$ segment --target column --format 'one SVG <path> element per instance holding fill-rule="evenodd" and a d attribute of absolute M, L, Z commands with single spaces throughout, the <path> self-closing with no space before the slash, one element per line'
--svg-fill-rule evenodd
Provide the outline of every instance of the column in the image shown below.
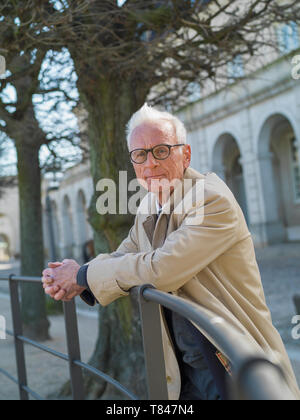
<path fill-rule="evenodd" d="M 261 186 L 260 191 L 264 209 L 263 221 L 264 225 L 263 227 L 266 240 L 268 244 L 284 242 L 286 235 L 285 228 L 279 214 L 277 191 L 275 185 L 273 167 L 272 161 L 273 157 L 273 153 L 269 152 L 262 155 L 259 155 L 257 160 L 258 168 L 257 168 L 260 179 Z"/>
<path fill-rule="evenodd" d="M 259 164 L 258 164 L 256 156 L 252 153 L 248 153 L 245 157 L 241 157 L 239 161 L 242 167 L 245 187 L 247 207 L 248 213 L 248 219 L 249 229 L 252 235 L 255 245 L 259 246 L 263 246 L 267 242 L 263 227 L 264 223 L 264 216 L 261 203 L 260 196 L 261 185 L 260 184 L 260 178 L 257 174 Z"/>

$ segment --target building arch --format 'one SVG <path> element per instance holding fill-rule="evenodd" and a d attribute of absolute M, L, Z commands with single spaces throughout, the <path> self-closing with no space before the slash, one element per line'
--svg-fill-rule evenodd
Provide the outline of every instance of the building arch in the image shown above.
<path fill-rule="evenodd" d="M 210 161 L 213 166 L 213 160 L 215 157 L 215 150 L 217 145 L 220 141 L 220 139 L 223 139 L 227 137 L 233 138 L 237 144 L 237 145 L 241 152 L 241 155 L 243 155 L 243 144 L 241 140 L 240 140 L 242 137 L 242 133 L 239 132 L 238 128 L 231 124 L 226 123 L 226 127 L 219 127 L 219 129 L 212 133 L 213 142 L 211 143 L 210 150 Z M 222 132 L 220 129 L 221 128 Z"/>
<path fill-rule="evenodd" d="M 258 154 L 263 152 L 262 147 L 266 146 L 260 143 L 263 135 L 266 138 L 272 126 L 273 128 L 277 121 L 288 121 L 294 132 L 297 138 L 300 138 L 300 127 L 298 123 L 297 125 L 296 119 L 288 109 L 277 108 L 272 107 L 272 110 L 268 109 L 266 112 L 262 112 L 256 113 L 257 122 L 253 124 L 254 128 L 254 137 L 256 140 L 255 148 L 255 152 Z"/>
<path fill-rule="evenodd" d="M 263 181 L 262 186 L 264 200 L 265 222 L 268 243 L 272 243 L 281 242 L 285 240 L 300 239 L 300 198 L 297 199 L 297 193 L 300 197 L 300 180 L 297 186 L 297 176 L 300 177 L 300 164 L 299 157 L 300 149 L 296 131 L 292 122 L 284 113 L 274 113 L 267 118 L 262 126 L 258 137 L 257 156 L 260 172 L 260 176 Z M 299 168 L 297 173 L 297 165 L 294 159 L 298 159 Z"/>
<path fill-rule="evenodd" d="M 226 132 L 219 136 L 213 148 L 212 161 L 212 170 L 220 176 L 227 184 L 235 196 L 242 209 L 248 223 L 248 209 L 243 170 L 241 163 L 241 151 L 239 143 L 231 133 Z"/>

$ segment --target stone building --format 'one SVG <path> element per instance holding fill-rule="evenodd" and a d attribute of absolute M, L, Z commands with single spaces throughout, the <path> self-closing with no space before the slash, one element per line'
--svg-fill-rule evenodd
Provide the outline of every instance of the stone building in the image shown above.
<path fill-rule="evenodd" d="M 300 80 L 293 77 L 292 56 L 285 56 L 257 71 L 253 78 L 238 82 L 227 88 L 206 97 L 180 111 L 179 116 L 186 124 L 192 149 L 192 166 L 201 172 L 214 171 L 229 185 L 241 205 L 256 244 L 261 245 L 285 241 L 300 240 Z"/>
<path fill-rule="evenodd" d="M 45 247 L 45 257 L 48 259 L 63 259 L 74 258 L 81 263 L 85 260 L 84 253 L 84 247 L 93 237 L 92 230 L 88 222 L 88 206 L 93 193 L 93 185 L 88 164 L 79 164 L 67 170 L 60 182 L 58 187 L 49 180 L 44 180 L 42 190 L 43 216 L 43 227 Z M 53 236 L 51 245 L 51 233 Z"/>
<path fill-rule="evenodd" d="M 81 164 L 73 167 L 66 171 L 59 183 L 59 187 L 57 190 L 57 185 L 45 178 L 42 183 L 43 232 L 44 236 L 45 260 L 55 259 L 74 258 L 83 263 L 86 259 L 84 255 L 84 247 L 93 237 L 92 230 L 88 222 L 87 211 L 91 197 L 93 193 L 93 187 L 90 175 L 90 170 L 88 164 Z M 20 232 L 18 186 L 6 188 L 3 194 L 0 198 L 0 263 L 19 258 L 20 254 Z M 51 240 L 51 230 L 53 234 L 53 240 Z"/>

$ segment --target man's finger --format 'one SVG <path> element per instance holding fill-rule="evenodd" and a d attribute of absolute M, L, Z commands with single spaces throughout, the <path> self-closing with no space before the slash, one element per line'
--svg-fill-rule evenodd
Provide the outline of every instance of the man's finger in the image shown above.
<path fill-rule="evenodd" d="M 50 268 L 48 268 L 44 270 L 43 269 L 42 276 L 46 278 L 47 277 L 51 277 L 52 273 L 52 269 Z"/>
<path fill-rule="evenodd" d="M 45 293 L 49 295 L 53 298 L 55 297 L 55 296 L 59 291 L 60 290 L 59 286 L 53 286 L 51 287 L 46 287 L 45 289 Z"/>
<path fill-rule="evenodd" d="M 55 268 L 59 267 L 63 265 L 62 262 L 49 262 L 48 265 L 49 268 Z"/>
<path fill-rule="evenodd" d="M 52 277 L 42 277 L 42 280 L 43 284 L 52 284 L 54 281 Z"/>
<path fill-rule="evenodd" d="M 58 286 L 46 286 L 45 288 L 45 292 L 48 293 L 55 292 L 55 293 L 60 290 L 60 287 Z"/>
<path fill-rule="evenodd" d="M 49 284 L 47 284 L 43 282 L 43 287 L 45 291 L 46 294 L 46 289 L 49 290 L 53 288 L 54 287 L 52 284 L 52 286 Z"/>
<path fill-rule="evenodd" d="M 70 259 L 65 259 L 61 262 L 64 264 L 74 261 Z"/>
<path fill-rule="evenodd" d="M 54 299 L 58 301 L 63 299 L 65 296 L 67 292 L 63 289 L 59 290 L 61 291 L 57 291 L 59 292 L 55 294 Z"/>

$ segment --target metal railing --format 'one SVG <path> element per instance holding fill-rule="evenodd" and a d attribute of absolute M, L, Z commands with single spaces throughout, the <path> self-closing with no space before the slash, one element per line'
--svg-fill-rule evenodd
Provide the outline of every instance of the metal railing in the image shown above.
<path fill-rule="evenodd" d="M 44 400 L 44 398 L 28 387 L 27 378 L 24 349 L 24 343 L 28 344 L 48 353 L 69 363 L 70 381 L 71 382 L 72 394 L 74 400 L 85 400 L 83 375 L 81 370 L 85 370 L 96 377 L 104 380 L 112 385 L 129 398 L 133 400 L 138 400 L 138 397 L 117 381 L 92 366 L 81 361 L 78 327 L 75 301 L 67 302 L 63 302 L 64 316 L 67 346 L 68 354 L 61 353 L 33 340 L 23 336 L 23 332 L 20 302 L 18 291 L 18 282 L 27 282 L 41 284 L 41 278 L 37 277 L 25 277 L 11 275 L 7 277 L 0 276 L 0 281 L 9 281 L 9 285 L 12 317 L 13 331 L 6 330 L 6 334 L 14 337 L 15 343 L 17 374 L 18 378 L 14 378 L 10 373 L 0 367 L 0 372 L 18 385 L 20 398 L 22 400 L 28 400 L 30 395 L 37 400 Z"/>
<path fill-rule="evenodd" d="M 215 347 L 229 359 L 233 371 L 229 385 L 231 399 L 266 400 L 296 400 L 288 385 L 284 373 L 279 365 L 272 363 L 263 352 L 252 351 L 249 347 L 249 343 L 243 334 L 234 328 L 223 319 L 216 316 L 205 308 L 190 303 L 179 297 L 155 289 L 150 285 L 132 288 L 131 293 L 139 302 L 141 318 L 149 400 L 168 400 L 168 394 L 163 347 L 159 305 L 163 306 L 196 323 L 201 331 L 211 342 Z M 63 354 L 23 336 L 20 303 L 18 292 L 18 282 L 26 282 L 41 283 L 41 279 L 34 277 L 23 277 L 11 275 L 7 277 L 0 277 L 0 281 L 9 281 L 13 331 L 6 331 L 7 335 L 14 336 L 18 379 L 13 377 L 9 373 L 0 367 L 0 372 L 19 386 L 20 400 L 28 400 L 30 395 L 34 398 L 40 400 L 45 399 L 28 387 L 24 351 L 24 342 L 70 363 L 69 368 L 73 399 L 82 401 L 85 397 L 82 370 L 86 370 L 96 377 L 107 381 L 130 399 L 135 400 L 140 399 L 124 386 L 101 371 L 81 361 L 76 309 L 74 300 L 64 304 L 64 314 L 68 354 Z"/>
<path fill-rule="evenodd" d="M 232 375 L 228 384 L 229 390 L 228 395 L 234 400 L 295 400 L 296 398 L 289 387 L 284 373 L 281 367 L 270 360 L 263 351 L 259 352 L 251 346 L 244 334 L 233 327 L 223 319 L 217 316 L 204 307 L 188 302 L 182 298 L 157 290 L 151 285 L 146 285 L 132 290 L 139 296 L 143 330 L 144 348 L 149 392 L 155 398 L 159 399 L 162 394 L 167 398 L 166 379 L 164 374 L 165 368 L 163 356 L 159 358 L 160 365 L 155 369 L 157 361 L 157 355 L 153 348 L 154 344 L 157 351 L 162 348 L 162 337 L 159 309 L 158 305 L 165 307 L 194 322 L 214 346 L 227 357 L 231 365 Z"/>

